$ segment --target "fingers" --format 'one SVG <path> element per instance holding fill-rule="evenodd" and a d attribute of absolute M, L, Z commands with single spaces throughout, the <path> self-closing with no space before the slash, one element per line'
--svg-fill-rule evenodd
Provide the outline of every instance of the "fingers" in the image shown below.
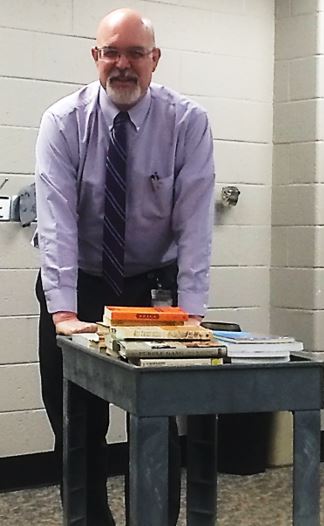
<path fill-rule="evenodd" d="M 66 320 L 58 322 L 55 326 L 56 328 L 56 333 L 62 335 L 69 336 L 73 334 L 79 333 L 90 332 L 94 333 L 97 332 L 97 325 L 94 323 L 84 322 L 77 319 L 72 319 L 70 320 Z"/>
<path fill-rule="evenodd" d="M 189 315 L 189 317 L 187 321 L 184 323 L 187 325 L 191 325 L 191 326 L 195 325 L 199 326 L 203 318 L 200 316 L 193 315 Z"/>

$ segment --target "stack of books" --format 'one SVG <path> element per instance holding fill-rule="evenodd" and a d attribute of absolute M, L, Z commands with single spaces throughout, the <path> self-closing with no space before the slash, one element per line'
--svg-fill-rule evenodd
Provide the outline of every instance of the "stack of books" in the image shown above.
<path fill-rule="evenodd" d="M 267 335 L 243 331 L 239 332 L 221 331 L 215 330 L 213 333 L 215 337 L 227 347 L 227 357 L 229 362 L 239 364 L 260 363 L 278 363 L 290 361 L 290 354 L 294 352 L 303 350 L 303 343 L 290 336 L 285 336 Z"/>
<path fill-rule="evenodd" d="M 189 314 L 179 307 L 162 306 L 158 307 L 109 307 L 105 307 L 103 321 L 98 323 L 98 335 L 105 340 L 107 354 L 142 367 L 166 366 L 215 365 L 222 363 L 222 358 L 226 353 L 226 347 L 215 339 L 211 330 L 195 325 L 188 325 Z"/>
<path fill-rule="evenodd" d="M 217 365 L 222 363 L 245 364 L 280 363 L 289 361 L 291 353 L 303 351 L 303 343 L 290 336 L 275 336 L 243 331 L 230 331 L 212 330 L 196 325 L 188 325 L 189 316 L 187 312 L 178 307 L 163 306 L 159 307 L 123 307 L 107 306 L 104 310 L 103 320 L 97 323 L 98 329 L 96 333 L 84 333 L 72 335 L 72 340 L 76 343 L 142 367 Z"/>

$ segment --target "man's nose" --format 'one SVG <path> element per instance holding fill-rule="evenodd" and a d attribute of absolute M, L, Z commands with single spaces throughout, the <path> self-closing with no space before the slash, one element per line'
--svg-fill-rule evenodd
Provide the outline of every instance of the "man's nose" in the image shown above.
<path fill-rule="evenodd" d="M 125 54 L 121 52 L 116 62 L 116 66 L 121 69 L 125 69 L 130 67 L 130 62 L 126 55 L 127 54 Z"/>

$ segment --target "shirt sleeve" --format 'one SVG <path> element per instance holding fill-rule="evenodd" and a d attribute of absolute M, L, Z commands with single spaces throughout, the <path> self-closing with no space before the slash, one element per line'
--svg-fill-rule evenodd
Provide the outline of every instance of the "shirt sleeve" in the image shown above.
<path fill-rule="evenodd" d="M 67 140 L 64 127 L 58 117 L 48 110 L 43 116 L 36 145 L 36 195 L 38 230 L 41 264 L 41 274 L 48 310 L 51 313 L 63 310 L 77 312 L 77 294 L 78 248 L 77 215 L 77 163 L 71 152 L 71 142 Z M 72 129 L 68 131 L 72 140 L 76 131 Z"/>
<path fill-rule="evenodd" d="M 204 315 L 207 307 L 209 283 L 209 273 L 213 225 L 214 195 L 214 178 L 213 143 L 211 131 L 206 114 L 202 110 L 194 109 L 184 125 L 179 145 L 182 150 L 182 156 L 183 160 L 176 178 L 173 215 L 173 229 L 177 243 L 178 251 L 178 304 L 193 315 Z"/>

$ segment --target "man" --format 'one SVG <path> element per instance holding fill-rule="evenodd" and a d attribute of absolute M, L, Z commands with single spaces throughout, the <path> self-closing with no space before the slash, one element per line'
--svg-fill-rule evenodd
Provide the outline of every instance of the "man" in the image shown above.
<path fill-rule="evenodd" d="M 62 360 L 54 335 L 93 331 L 96 327 L 93 322 L 102 319 L 104 305 L 151 305 L 151 290 L 161 287 L 172 291 L 174 301 L 190 313 L 192 323 L 199 323 L 206 309 L 212 225 L 211 207 L 214 175 L 212 137 L 206 114 L 200 107 L 171 90 L 150 82 L 162 54 L 155 44 L 153 25 L 138 13 L 129 9 L 119 9 L 110 13 L 100 22 L 92 54 L 100 79 L 58 102 L 46 111 L 41 123 L 36 150 L 37 165 L 36 170 L 37 205 L 41 269 L 36 288 L 41 307 L 39 333 L 39 350 L 43 400 L 55 435 L 55 450 L 60 460 L 62 451 Z M 107 504 L 106 492 L 105 439 L 109 421 L 107 404 L 89 393 L 85 402 L 88 406 L 88 488 L 87 503 L 88 525 L 99 526 L 115 524 Z M 176 525 L 179 508 L 180 453 L 176 422 L 170 418 L 170 498 L 169 525 Z M 121 128 L 125 129 L 122 147 L 116 138 Z M 116 222 L 108 217 L 112 210 L 119 213 Z M 113 197 L 116 175 L 118 191 Z M 116 244 L 118 256 L 112 248 Z"/>

